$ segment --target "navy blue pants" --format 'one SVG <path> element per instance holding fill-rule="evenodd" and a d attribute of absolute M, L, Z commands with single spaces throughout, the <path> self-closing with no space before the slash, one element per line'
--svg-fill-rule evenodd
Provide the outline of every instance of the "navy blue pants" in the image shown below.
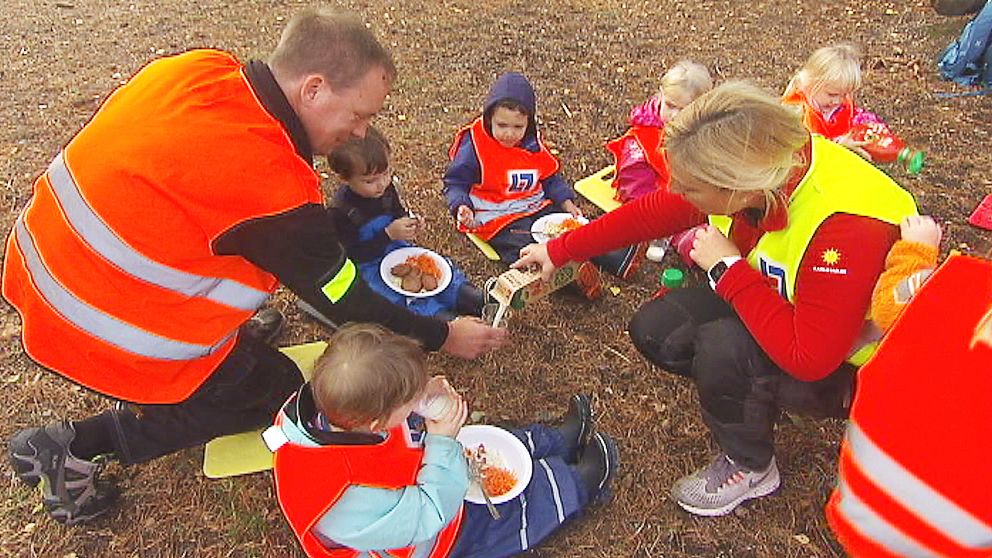
<path fill-rule="evenodd" d="M 514 556 L 537 545 L 587 505 L 589 495 L 573 467 L 562 460 L 566 450 L 562 437 L 557 430 L 536 423 L 521 430 L 509 430 L 527 446 L 533 457 L 533 473 L 530 483 L 521 495 L 512 500 L 496 506 L 501 515 L 501 520 L 494 520 L 484 505 L 466 503 L 464 518 L 451 558 L 500 558 Z"/>

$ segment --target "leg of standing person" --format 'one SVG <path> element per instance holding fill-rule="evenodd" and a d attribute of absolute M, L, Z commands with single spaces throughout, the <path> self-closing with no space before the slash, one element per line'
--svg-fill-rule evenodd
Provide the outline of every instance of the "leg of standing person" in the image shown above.
<path fill-rule="evenodd" d="M 268 424 L 284 401 L 302 382 L 302 377 L 294 362 L 263 341 L 242 335 L 232 352 L 211 376 L 187 399 L 176 404 L 160 405 L 118 404 L 115 408 L 81 421 L 56 422 L 43 428 L 24 429 L 10 440 L 9 449 L 12 466 L 22 480 L 33 487 L 45 480 L 45 507 L 55 520 L 70 524 L 88 520 L 108 511 L 117 490 L 97 479 L 101 468 L 97 458 L 108 454 L 126 464 L 140 463 L 184 448 L 198 445 L 218 436 L 242 432 Z"/>

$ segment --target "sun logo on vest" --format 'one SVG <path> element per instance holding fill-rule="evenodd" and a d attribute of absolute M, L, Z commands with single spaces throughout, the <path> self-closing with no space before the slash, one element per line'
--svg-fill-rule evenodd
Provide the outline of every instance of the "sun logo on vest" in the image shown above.
<path fill-rule="evenodd" d="M 846 268 L 842 268 L 836 267 L 841 263 L 842 256 L 839 250 L 832 248 L 824 250 L 820 256 L 820 260 L 824 265 L 813 265 L 813 271 L 821 273 L 825 273 L 837 275 L 846 275 L 848 271 Z"/>

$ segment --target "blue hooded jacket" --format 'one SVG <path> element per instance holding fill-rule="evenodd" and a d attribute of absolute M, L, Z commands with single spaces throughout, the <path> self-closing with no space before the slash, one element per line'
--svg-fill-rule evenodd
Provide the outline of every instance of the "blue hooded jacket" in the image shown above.
<path fill-rule="evenodd" d="M 539 152 L 536 118 L 537 103 L 534 88 L 525 76 L 516 72 L 505 72 L 491 86 L 483 107 L 483 120 L 487 132 L 491 134 L 491 117 L 496 103 L 505 100 L 513 100 L 528 110 L 528 128 L 519 146 L 532 152 Z M 473 208 L 469 195 L 471 187 L 481 181 L 481 167 L 469 133 L 464 133 L 443 178 L 443 192 L 447 200 L 451 214 L 456 216 L 458 207 L 463 205 Z M 545 196 L 559 206 L 565 201 L 576 197 L 572 187 L 559 173 L 555 173 L 542 182 Z"/>

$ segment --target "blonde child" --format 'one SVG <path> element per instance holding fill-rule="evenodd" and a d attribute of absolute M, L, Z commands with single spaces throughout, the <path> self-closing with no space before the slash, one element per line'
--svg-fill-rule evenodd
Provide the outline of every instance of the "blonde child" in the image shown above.
<path fill-rule="evenodd" d="M 896 242 L 890 250 L 885 260 L 885 271 L 880 276 L 872 295 L 871 315 L 874 322 L 881 330 L 887 331 L 905 306 L 937 267 L 939 246 L 942 236 L 941 228 L 934 219 L 928 216 L 911 216 L 905 218 L 900 225 L 901 239 Z"/>
<path fill-rule="evenodd" d="M 713 81 L 706 67 L 693 61 L 681 60 L 674 65 L 662 76 L 660 89 L 644 102 L 631 110 L 629 118 L 630 127 L 622 136 L 607 143 L 606 147 L 615 157 L 616 176 L 613 185 L 617 192 L 616 197 L 618 201 L 627 202 L 641 197 L 659 188 L 667 187 L 670 175 L 663 151 L 664 139 L 664 125 L 693 100 L 713 88 Z"/>
<path fill-rule="evenodd" d="M 822 135 L 855 151 L 867 159 L 873 159 L 864 148 L 866 142 L 852 139 L 852 130 L 860 124 L 874 123 L 888 126 L 875 114 L 856 106 L 855 95 L 862 85 L 862 76 L 859 50 L 853 45 L 843 43 L 820 48 L 814 52 L 787 85 L 783 98 L 784 104 L 795 105 L 802 109 L 804 123 L 809 131 Z"/>
<path fill-rule="evenodd" d="M 469 412 L 465 400 L 441 377 L 429 378 L 423 351 L 416 342 L 371 324 L 347 325 L 330 339 L 328 348 L 316 364 L 312 380 L 289 399 L 264 437 L 275 452 L 274 469 L 277 499 L 307 555 L 324 557 L 367 555 L 496 558 L 516 555 L 536 545 L 586 506 L 607 498 L 619 461 L 617 445 L 609 436 L 593 430 L 589 398 L 575 395 L 560 428 L 535 425 L 511 432 L 526 445 L 534 460 L 532 478 L 520 496 L 497 506 L 502 518 L 496 522 L 484 506 L 463 502 L 470 482 L 463 446 L 455 439 Z M 426 393 L 443 396 L 447 405 L 421 405 Z M 435 418 L 425 419 L 416 414 L 422 406 Z"/>

